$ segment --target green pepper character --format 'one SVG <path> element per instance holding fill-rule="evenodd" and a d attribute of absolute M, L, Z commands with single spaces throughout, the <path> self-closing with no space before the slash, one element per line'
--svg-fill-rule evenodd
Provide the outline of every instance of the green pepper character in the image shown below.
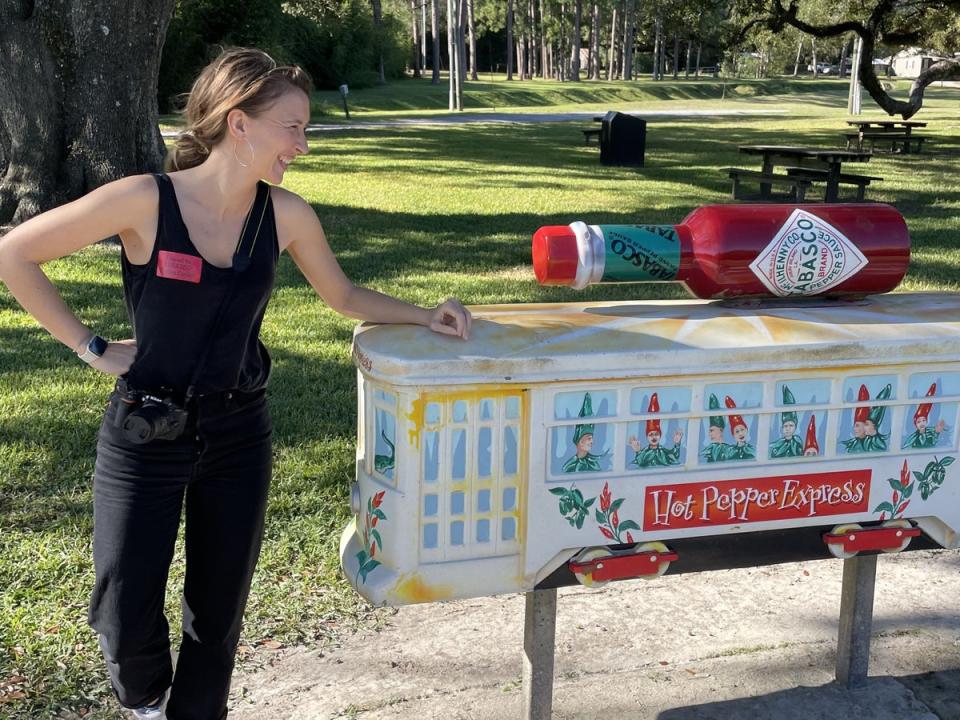
<path fill-rule="evenodd" d="M 886 406 L 875 406 L 871 408 L 865 423 L 865 437 L 864 444 L 866 452 L 882 452 L 888 449 L 888 434 L 883 434 L 878 431 L 881 426 L 886 412 Z M 877 395 L 875 399 L 880 400 L 885 400 L 889 399 L 892 393 L 892 386 L 888 383 Z"/>
<path fill-rule="evenodd" d="M 798 457 L 804 454 L 804 448 L 796 434 L 798 422 L 798 417 L 795 411 L 789 410 L 781 413 L 781 426 L 782 436 L 772 443 L 770 449 L 770 458 Z M 795 405 L 795 399 L 788 387 L 784 384 L 782 393 L 784 405 Z"/>
<path fill-rule="evenodd" d="M 595 424 L 591 423 L 576 424 L 573 438 L 573 442 L 576 447 L 575 454 L 563 464 L 563 471 L 567 473 L 586 471 L 602 471 L 599 461 L 602 455 L 591 454 L 594 437 Z M 593 416 L 591 394 L 586 393 L 578 416 L 582 418 Z"/>
<path fill-rule="evenodd" d="M 711 442 L 701 450 L 701 455 L 707 463 L 727 461 L 730 451 L 734 448 L 730 445 L 723 442 L 723 431 L 726 426 L 723 415 L 714 415 L 709 417 L 709 437 Z M 720 406 L 716 395 L 711 394 L 709 400 L 709 410 L 719 410 Z"/>

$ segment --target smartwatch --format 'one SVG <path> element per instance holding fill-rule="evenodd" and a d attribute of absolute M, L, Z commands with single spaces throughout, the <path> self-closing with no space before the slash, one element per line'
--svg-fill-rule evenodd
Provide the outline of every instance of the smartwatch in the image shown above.
<path fill-rule="evenodd" d="M 86 344 L 82 352 L 77 352 L 79 359 L 89 364 L 100 358 L 107 349 L 108 345 L 107 341 L 95 334 Z"/>

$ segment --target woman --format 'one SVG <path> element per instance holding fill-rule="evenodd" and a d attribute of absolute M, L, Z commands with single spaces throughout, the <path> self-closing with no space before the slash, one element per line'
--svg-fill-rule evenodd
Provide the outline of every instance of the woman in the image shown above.
<path fill-rule="evenodd" d="M 454 298 L 430 311 L 354 285 L 342 273 L 313 210 L 301 197 L 259 180 L 279 185 L 290 162 L 307 151 L 304 129 L 309 120 L 309 80 L 298 67 L 280 67 L 261 50 L 235 49 L 225 52 L 200 73 L 186 106 L 187 125 L 167 162 L 169 174 L 133 176 L 119 180 L 22 224 L 0 241 L 0 276 L 23 307 L 57 338 L 97 370 L 119 377 L 99 433 L 94 482 L 94 558 L 96 577 L 88 621 L 98 632 L 113 686 L 120 703 L 139 717 L 170 720 L 209 720 L 225 717 L 231 672 L 252 573 L 259 553 L 271 460 L 271 423 L 264 393 L 271 362 L 258 337 L 279 254 L 286 250 L 324 301 L 347 316 L 381 322 L 424 324 L 434 331 L 467 339 L 471 314 Z M 38 266 L 114 235 L 120 236 L 124 293 L 135 339 L 104 342 L 72 313 Z M 186 574 L 182 601 L 184 633 L 175 675 L 172 671 L 163 598 L 181 512 L 186 507 Z"/>

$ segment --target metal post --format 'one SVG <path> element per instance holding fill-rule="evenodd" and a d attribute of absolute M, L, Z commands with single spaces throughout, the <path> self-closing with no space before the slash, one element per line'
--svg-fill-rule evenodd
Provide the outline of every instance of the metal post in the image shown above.
<path fill-rule="evenodd" d="M 523 700 L 523 708 L 522 719 L 527 720 L 550 720 L 552 711 L 552 695 L 553 685 L 557 589 L 528 591 L 525 596 L 524 653 L 522 672 Z"/>
<path fill-rule="evenodd" d="M 836 680 L 850 689 L 866 686 L 867 677 L 877 560 L 876 555 L 858 556 L 844 560 L 836 667 Z"/>

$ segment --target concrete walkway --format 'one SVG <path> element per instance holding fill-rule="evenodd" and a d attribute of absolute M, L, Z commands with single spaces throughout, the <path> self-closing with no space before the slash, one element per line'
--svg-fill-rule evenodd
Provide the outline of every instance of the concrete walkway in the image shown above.
<path fill-rule="evenodd" d="M 869 684 L 865 689 L 851 692 L 833 682 L 842 561 L 828 560 L 614 583 L 597 592 L 575 587 L 559 591 L 553 718 L 641 720 L 960 720 L 960 552 L 919 551 L 879 558 Z M 522 595 L 402 607 L 380 632 L 366 631 L 347 638 L 337 648 L 280 650 L 265 669 L 235 676 L 231 720 L 362 718 L 414 718 L 418 720 L 517 720 L 521 714 Z"/>

